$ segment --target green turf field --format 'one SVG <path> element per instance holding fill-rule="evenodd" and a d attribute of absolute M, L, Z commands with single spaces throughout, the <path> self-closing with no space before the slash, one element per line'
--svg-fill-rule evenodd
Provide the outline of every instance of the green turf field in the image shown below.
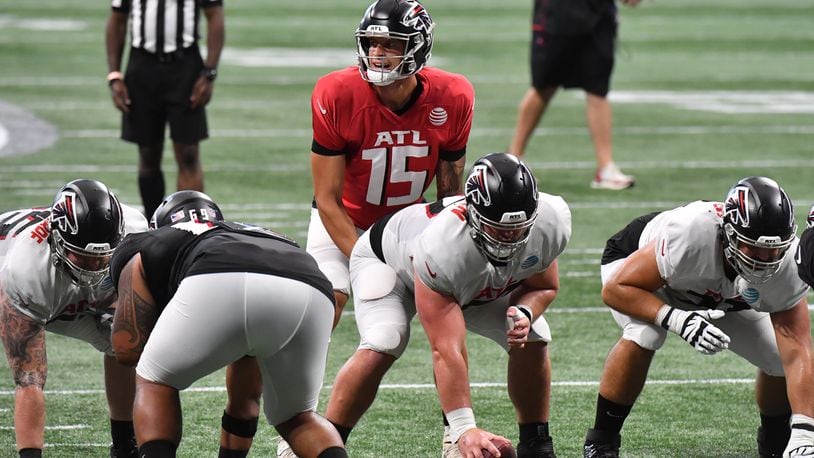
<path fill-rule="evenodd" d="M 594 159 L 584 120 L 584 97 L 577 91 L 560 92 L 530 146 L 527 158 L 543 191 L 564 196 L 573 211 L 573 239 L 560 260 L 562 291 L 547 316 L 555 339 L 551 346 L 554 379 L 551 426 L 557 452 L 564 457 L 580 457 L 584 432 L 592 425 L 598 381 L 605 356 L 620 333 L 600 299 L 599 259 L 605 239 L 637 215 L 698 199 L 722 199 L 727 189 L 741 177 L 760 174 L 777 178 L 794 200 L 801 223 L 814 197 L 814 27 L 814 6 L 803 0 L 658 0 L 623 9 L 613 86 L 616 162 L 638 178 L 636 188 L 621 192 L 590 190 Z M 226 0 L 227 42 L 210 110 L 211 139 L 201 145 L 207 190 L 221 205 L 228 218 L 259 223 L 287 233 L 304 243 L 311 196 L 309 94 L 318 76 L 354 61 L 353 32 L 368 0 Z M 11 147 L 0 147 L 0 211 L 48 204 L 61 184 L 78 177 L 101 179 L 117 192 L 125 204 L 140 205 L 136 183 L 136 148 L 118 140 L 119 117 L 108 96 L 103 38 L 109 2 L 0 0 L 0 125 L 0 137 L 25 144 L 48 139 L 27 128 L 30 113 L 55 126 L 56 143 L 26 155 L 4 155 Z M 649 382 L 623 430 L 623 457 L 756 457 L 755 432 L 759 422 L 753 398 L 753 368 L 729 353 L 705 358 L 673 335 L 654 361 Z M 513 131 L 518 101 L 528 86 L 529 0 L 427 0 L 426 5 L 438 24 L 432 64 L 468 76 L 477 91 L 476 111 L 468 159 L 507 147 Z M 410 349 L 391 371 L 375 404 L 352 435 L 347 449 L 353 457 L 438 457 L 442 433 L 426 340 L 416 322 Z M 46 454 L 55 457 L 105 457 L 109 440 L 100 355 L 86 345 L 49 335 Z M 517 430 L 505 385 L 505 354 L 482 338 L 471 338 L 469 346 L 475 411 L 481 426 L 516 440 Z M 225 401 L 221 371 L 202 380 L 182 395 L 185 425 L 179 457 L 216 456 L 220 417 Z M 334 374 L 355 348 L 358 338 L 352 314 L 347 315 L 333 337 L 321 406 L 325 405 Z M 14 456 L 13 385 L 7 365 L 0 363 L 0 457 Z M 278 440 L 273 429 L 261 423 L 252 456 L 272 456 Z M 170 151 L 164 160 L 169 190 L 173 188 L 175 168 Z"/>

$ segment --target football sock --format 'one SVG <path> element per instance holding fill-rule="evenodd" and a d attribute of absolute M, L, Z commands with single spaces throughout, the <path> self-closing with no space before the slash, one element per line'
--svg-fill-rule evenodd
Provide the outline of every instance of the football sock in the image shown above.
<path fill-rule="evenodd" d="M 143 443 L 139 449 L 139 458 L 174 458 L 176 454 L 177 445 L 168 440 L 155 440 Z"/>
<path fill-rule="evenodd" d="M 20 450 L 19 451 L 19 458 L 42 458 L 42 450 L 37 448 L 25 448 Z"/>
<path fill-rule="evenodd" d="M 128 450 L 132 447 L 135 447 L 134 427 L 132 421 L 126 421 L 110 419 L 110 426 L 111 436 L 114 448 L 121 450 Z"/>
<path fill-rule="evenodd" d="M 165 195 L 165 186 L 164 177 L 161 173 L 154 176 L 138 176 L 138 184 L 146 218 L 149 220 L 154 212 L 162 202 Z"/>
<path fill-rule="evenodd" d="M 347 427 L 339 425 L 335 423 L 331 422 L 338 432 L 343 442 L 343 444 L 347 443 L 347 440 L 353 428 L 351 427 Z"/>
<path fill-rule="evenodd" d="M 518 424 L 519 428 L 519 440 L 521 443 L 525 443 L 529 442 L 537 437 L 549 437 L 549 424 L 546 422 L 534 422 L 532 423 Z"/>
<path fill-rule="evenodd" d="M 245 458 L 248 456 L 249 450 L 238 450 L 226 449 L 221 446 L 219 449 L 218 458 Z"/>
<path fill-rule="evenodd" d="M 625 406 L 606 399 L 600 393 L 597 400 L 597 407 L 594 428 L 603 431 L 615 434 L 618 434 L 621 430 L 625 420 L 633 406 Z"/>
<path fill-rule="evenodd" d="M 316 458 L 345 458 L 348 456 L 345 449 L 340 447 L 330 447 L 319 454 Z"/>
<path fill-rule="evenodd" d="M 761 449 L 765 448 L 767 451 L 782 453 L 789 439 L 791 432 L 790 423 L 790 414 L 786 414 L 778 416 L 768 416 L 760 413 L 761 425 L 758 431 L 758 441 Z"/>

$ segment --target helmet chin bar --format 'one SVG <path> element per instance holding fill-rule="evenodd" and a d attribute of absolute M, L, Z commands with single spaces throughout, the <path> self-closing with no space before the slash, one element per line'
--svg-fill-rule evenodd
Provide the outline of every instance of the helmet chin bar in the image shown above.
<path fill-rule="evenodd" d="M 524 248 L 530 236 L 531 228 L 534 224 L 536 219 L 536 213 L 528 220 L 521 223 L 508 224 L 495 222 L 482 217 L 474 208 L 470 207 L 469 212 L 470 234 L 478 247 L 485 256 L 492 261 L 503 263 L 507 262 L 513 258 L 518 252 Z M 522 236 L 514 241 L 510 241 L 500 240 L 494 237 L 484 230 L 485 225 L 497 231 L 522 231 Z"/>

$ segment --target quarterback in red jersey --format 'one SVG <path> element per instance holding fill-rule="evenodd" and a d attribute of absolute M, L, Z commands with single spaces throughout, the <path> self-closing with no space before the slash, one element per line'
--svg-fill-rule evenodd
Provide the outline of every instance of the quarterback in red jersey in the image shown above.
<path fill-rule="evenodd" d="M 334 327 L 350 294 L 348 261 L 351 250 L 359 235 L 378 219 L 423 199 L 423 195 L 435 177 L 438 199 L 461 193 L 466 148 L 473 116 L 474 89 L 466 77 L 425 66 L 432 49 L 434 23 L 422 4 L 414 0 L 378 0 L 368 7 L 356 32 L 358 65 L 330 73 L 317 81 L 312 97 L 313 138 L 311 159 L 314 188 L 314 200 L 307 240 L 307 251 L 316 258 L 321 269 L 333 284 L 337 306 Z"/>

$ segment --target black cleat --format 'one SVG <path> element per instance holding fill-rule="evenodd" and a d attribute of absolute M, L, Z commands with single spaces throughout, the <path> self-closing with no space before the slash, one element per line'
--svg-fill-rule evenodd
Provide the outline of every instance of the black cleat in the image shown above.
<path fill-rule="evenodd" d="M 552 437 L 547 435 L 545 436 L 538 436 L 526 442 L 520 442 L 516 448 L 518 458 L 556 458 L 554 451 Z"/>
<path fill-rule="evenodd" d="M 590 429 L 587 432 L 583 450 L 583 458 L 619 458 L 619 450 L 621 443 L 621 437 L 618 433 L 614 435 L 605 431 Z"/>

